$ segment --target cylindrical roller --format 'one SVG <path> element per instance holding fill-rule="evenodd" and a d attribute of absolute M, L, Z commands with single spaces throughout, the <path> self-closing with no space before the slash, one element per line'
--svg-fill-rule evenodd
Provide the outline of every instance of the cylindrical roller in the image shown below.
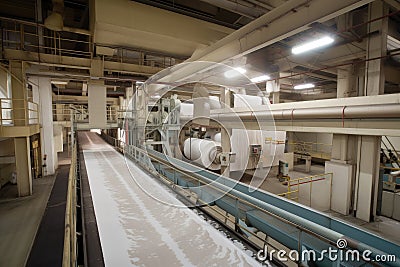
<path fill-rule="evenodd" d="M 207 140 L 195 138 L 187 138 L 184 143 L 184 153 L 185 157 L 197 164 L 202 166 L 211 170 L 219 170 L 221 167 L 218 161 L 217 157 L 219 151 L 222 151 L 221 144 L 217 142 L 211 140 Z"/>
<path fill-rule="evenodd" d="M 212 132 L 208 133 L 208 134 L 213 141 L 221 143 L 221 133 L 219 132 Z"/>

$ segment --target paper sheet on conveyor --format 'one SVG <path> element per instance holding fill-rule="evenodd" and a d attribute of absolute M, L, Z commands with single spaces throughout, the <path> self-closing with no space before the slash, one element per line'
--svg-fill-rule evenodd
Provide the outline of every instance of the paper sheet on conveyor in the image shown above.
<path fill-rule="evenodd" d="M 258 262 L 240 248 L 240 243 L 234 243 L 188 208 L 183 206 L 181 202 L 170 192 L 129 160 L 125 160 L 123 156 L 101 140 L 95 133 L 80 133 L 79 136 L 87 171 L 105 264 L 107 266 L 261 266 Z"/>

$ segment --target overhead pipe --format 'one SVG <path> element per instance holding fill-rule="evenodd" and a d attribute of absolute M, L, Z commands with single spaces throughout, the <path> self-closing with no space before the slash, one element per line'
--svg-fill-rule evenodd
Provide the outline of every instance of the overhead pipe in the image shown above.
<path fill-rule="evenodd" d="M 237 120 L 238 117 L 244 121 L 252 120 L 253 121 L 256 119 L 261 121 L 274 119 L 275 120 L 293 120 L 330 119 L 354 119 L 385 118 L 400 118 L 400 104 L 392 104 L 386 105 L 380 104 L 378 105 L 343 106 L 335 107 L 309 108 L 300 108 L 265 111 L 249 111 L 232 113 L 232 112 L 221 114 L 213 114 L 211 117 L 216 120 L 221 121 L 228 121 Z"/>

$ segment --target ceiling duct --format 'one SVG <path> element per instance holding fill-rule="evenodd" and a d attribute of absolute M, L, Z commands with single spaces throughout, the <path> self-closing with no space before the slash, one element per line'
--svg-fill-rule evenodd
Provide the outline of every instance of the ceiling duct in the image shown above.
<path fill-rule="evenodd" d="M 62 31 L 64 27 L 63 17 L 64 11 L 64 1 L 62 0 L 52 0 L 53 8 L 52 13 L 45 19 L 44 23 L 45 27 L 51 30 L 56 31 Z"/>

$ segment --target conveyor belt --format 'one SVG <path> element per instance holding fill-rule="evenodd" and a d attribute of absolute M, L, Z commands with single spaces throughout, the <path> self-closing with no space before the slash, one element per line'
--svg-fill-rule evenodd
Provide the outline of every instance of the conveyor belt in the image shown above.
<path fill-rule="evenodd" d="M 190 209 L 163 204 L 161 201 L 183 206 L 175 196 L 166 190 L 156 181 L 131 162 L 125 161 L 124 157 L 107 144 L 96 133 L 80 132 L 79 137 L 80 145 L 83 151 L 98 227 L 104 259 L 106 266 L 125 266 L 134 265 L 157 266 L 225 266 L 231 265 L 252 266 L 259 266 L 258 262 L 252 258 L 226 238 L 221 233 L 199 217 Z M 151 191 L 151 195 L 159 196 L 160 201 L 145 193 L 131 178 L 131 173 L 137 179 L 141 179 L 147 191 Z"/>
<path fill-rule="evenodd" d="M 47 206 L 37 233 L 26 265 L 27 267 L 36 266 L 60 266 L 62 263 L 62 257 L 64 237 L 64 222 L 67 194 L 68 179 L 69 169 L 69 165 L 61 165 L 57 172 L 56 179 L 50 196 L 48 201 Z"/>

